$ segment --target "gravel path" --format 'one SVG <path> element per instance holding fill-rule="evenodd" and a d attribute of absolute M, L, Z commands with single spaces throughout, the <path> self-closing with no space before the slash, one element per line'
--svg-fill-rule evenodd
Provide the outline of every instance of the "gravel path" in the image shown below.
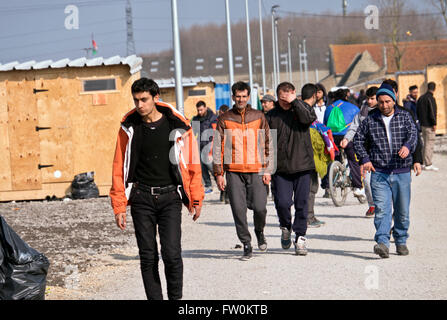
<path fill-rule="evenodd" d="M 396 256 L 393 243 L 390 249 L 390 258 L 382 260 L 372 252 L 374 231 L 373 219 L 363 218 L 367 205 L 361 205 L 350 194 L 346 205 L 340 208 L 334 207 L 331 200 L 322 198 L 323 191 L 318 192 L 316 203 L 317 217 L 326 222 L 326 226 L 308 230 L 309 253 L 306 257 L 296 256 L 293 249 L 283 250 L 280 245 L 280 234 L 273 202 L 268 202 L 267 224 L 265 232 L 269 247 L 266 253 L 257 251 L 251 216 L 249 220 L 255 249 L 253 258 L 247 262 L 239 261 L 242 250 L 234 247 L 239 244 L 229 206 L 218 202 L 219 192 L 207 195 L 201 218 L 194 223 L 184 210 L 183 218 L 184 296 L 185 300 L 266 299 L 443 299 L 447 299 L 447 213 L 445 197 L 447 190 L 447 167 L 446 154 L 436 153 L 434 162 L 440 169 L 438 173 L 424 171 L 421 177 L 413 177 L 410 236 L 408 243 L 410 255 L 406 257 Z M 88 201 L 11 203 L 0 204 L 0 213 L 17 232 L 34 247 L 47 255 L 52 265 L 49 276 L 49 291 L 46 299 L 145 299 L 131 219 L 128 222 L 128 229 L 122 232 L 115 226 L 107 197 Z M 64 268 L 68 265 L 79 265 L 78 274 L 74 277 Z M 162 273 L 163 289 L 166 287 Z M 46 209 L 37 215 L 35 211 Z M 61 229 L 52 228 L 61 224 Z M 163 273 L 162 261 L 159 269 Z"/>

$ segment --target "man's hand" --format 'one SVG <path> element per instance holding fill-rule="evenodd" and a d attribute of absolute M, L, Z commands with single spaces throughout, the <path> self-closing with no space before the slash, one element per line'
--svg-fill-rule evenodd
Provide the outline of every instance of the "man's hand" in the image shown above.
<path fill-rule="evenodd" d="M 217 181 L 217 185 L 219 189 L 219 190 L 224 191 L 225 191 L 225 186 L 226 188 L 225 182 L 225 178 L 221 175 L 219 175 L 215 178 L 217 178 L 216 183 Z"/>
<path fill-rule="evenodd" d="M 410 153 L 409 149 L 405 146 L 403 146 L 398 153 L 399 156 L 403 159 L 407 158 Z"/>
<path fill-rule="evenodd" d="M 191 215 L 193 216 L 193 221 L 195 221 L 199 218 L 201 213 L 201 208 L 203 207 L 199 206 L 193 206 L 192 210 L 190 214 Z"/>
<path fill-rule="evenodd" d="M 366 172 L 371 172 L 371 171 L 375 172 L 376 171 L 372 163 L 370 162 L 368 162 L 360 166 L 360 170 L 362 177 L 365 177 Z"/>
<path fill-rule="evenodd" d="M 263 182 L 265 185 L 269 185 L 271 180 L 271 175 L 269 174 L 264 174 L 262 178 Z"/>
<path fill-rule="evenodd" d="M 117 226 L 122 230 L 124 230 L 126 227 L 126 212 L 122 212 L 115 215 L 115 218 Z"/>
<path fill-rule="evenodd" d="M 296 90 L 292 90 L 294 91 L 286 91 L 288 92 L 280 91 L 280 93 L 279 100 L 283 100 L 285 102 L 289 104 L 293 102 L 297 97 L 296 94 Z"/>
<path fill-rule="evenodd" d="M 413 167 L 414 171 L 414 173 L 417 175 L 415 176 L 419 176 L 420 175 L 422 171 L 422 167 L 420 163 L 414 163 Z"/>
<path fill-rule="evenodd" d="M 345 149 L 349 142 L 345 137 L 340 143 L 340 147 L 344 149 Z"/>

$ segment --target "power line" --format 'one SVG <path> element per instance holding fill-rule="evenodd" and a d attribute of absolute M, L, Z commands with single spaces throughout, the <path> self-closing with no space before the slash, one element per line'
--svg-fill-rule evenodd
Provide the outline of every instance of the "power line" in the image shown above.
<path fill-rule="evenodd" d="M 332 14 L 327 14 L 307 13 L 290 11 L 282 10 L 278 10 L 279 13 L 282 13 L 296 16 L 307 17 L 316 17 L 335 18 L 339 18 L 344 19 L 348 18 L 355 19 L 365 19 L 366 15 L 345 15 L 347 16 Z M 437 12 L 434 12 L 430 13 L 416 13 L 412 14 L 390 15 L 380 15 L 380 18 L 401 18 L 406 17 L 433 16 L 442 15 L 442 13 Z"/>

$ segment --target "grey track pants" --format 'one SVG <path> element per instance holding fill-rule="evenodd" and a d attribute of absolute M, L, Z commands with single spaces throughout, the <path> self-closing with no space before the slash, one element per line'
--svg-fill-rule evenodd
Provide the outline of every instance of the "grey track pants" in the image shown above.
<path fill-rule="evenodd" d="M 257 173 L 240 173 L 226 171 L 226 178 L 227 186 L 226 188 L 229 198 L 236 229 L 239 240 L 243 243 L 251 243 L 251 236 L 248 228 L 247 213 L 247 209 L 253 210 L 253 216 L 255 231 L 259 232 L 264 230 L 267 211 L 266 207 L 267 201 L 267 193 L 266 188 L 262 180 L 262 176 Z"/>

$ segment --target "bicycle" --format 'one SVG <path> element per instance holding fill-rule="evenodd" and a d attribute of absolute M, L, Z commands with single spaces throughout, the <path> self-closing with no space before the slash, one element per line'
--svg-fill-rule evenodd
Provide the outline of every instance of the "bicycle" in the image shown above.
<path fill-rule="evenodd" d="M 339 207 L 343 206 L 346 200 L 349 190 L 349 189 L 353 190 L 350 174 L 350 169 L 348 165 L 348 161 L 344 151 L 341 147 L 340 150 L 340 158 L 341 162 L 336 160 L 331 163 L 328 171 L 329 189 L 329 193 L 335 206 Z M 366 196 L 362 195 L 363 196 L 355 196 L 362 205 L 367 202 Z"/>

